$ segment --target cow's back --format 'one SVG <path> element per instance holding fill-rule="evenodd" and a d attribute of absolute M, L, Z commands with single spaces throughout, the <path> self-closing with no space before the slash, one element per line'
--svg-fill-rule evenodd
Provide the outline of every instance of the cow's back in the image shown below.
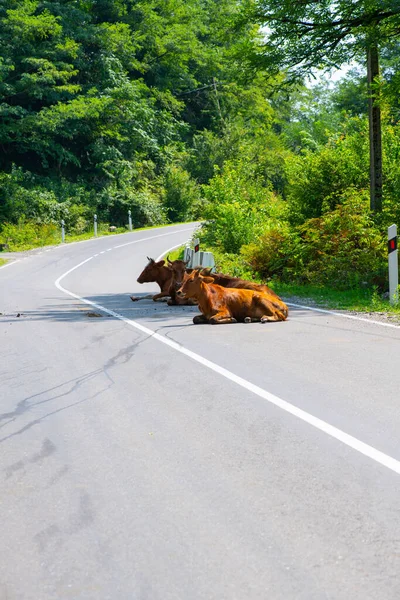
<path fill-rule="evenodd" d="M 210 276 L 214 279 L 214 283 L 223 287 L 229 288 L 233 288 L 246 289 L 257 291 L 268 294 L 272 297 L 281 300 L 279 296 L 270 288 L 267 285 L 249 281 L 219 273 L 211 273 Z"/>

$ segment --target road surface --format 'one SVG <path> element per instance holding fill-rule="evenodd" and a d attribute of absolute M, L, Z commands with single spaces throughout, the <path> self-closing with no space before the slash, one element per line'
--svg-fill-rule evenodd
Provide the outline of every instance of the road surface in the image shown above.
<path fill-rule="evenodd" d="M 0 270 L 1 353 L 0 408 L 0 471 L 1 483 L 0 600 L 398 600 L 400 596 L 400 329 L 294 308 L 287 323 L 193 326 L 194 307 L 169 307 L 146 300 L 132 304 L 128 295 L 156 292 L 155 284 L 138 285 L 136 279 L 148 256 L 156 257 L 187 239 L 194 228 L 188 224 L 92 240 L 38 252 Z"/>

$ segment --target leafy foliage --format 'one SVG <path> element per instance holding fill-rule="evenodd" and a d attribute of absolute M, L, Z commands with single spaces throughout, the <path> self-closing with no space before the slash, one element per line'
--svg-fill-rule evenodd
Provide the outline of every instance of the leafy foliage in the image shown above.
<path fill-rule="evenodd" d="M 19 248 L 59 241 L 59 220 L 64 219 L 68 234 L 91 235 L 94 212 L 106 233 L 109 224 L 126 228 L 130 209 L 134 227 L 205 218 L 201 242 L 212 248 L 220 264 L 234 274 L 340 288 L 385 285 L 385 227 L 400 220 L 400 81 L 399 6 L 392 0 L 300 2 L 257 0 L 78 0 L 74 2 L 39 0 L 4 0 L 0 5 L 0 240 Z M 325 79 L 305 88 L 300 77 L 312 68 L 328 68 L 364 54 L 367 45 L 379 41 L 383 74 L 378 86 L 383 120 L 384 192 L 382 213 L 372 219 L 366 205 L 368 182 L 368 137 L 365 72 L 358 66 L 335 86 Z"/>
<path fill-rule="evenodd" d="M 221 106 L 216 97 L 216 81 L 224 74 L 231 79 L 233 48 L 252 35 L 249 28 L 235 29 L 233 21 L 238 6 L 229 0 L 223 0 L 217 5 L 210 0 L 133 0 L 73 2 L 38 0 L 4 0 L 0 7 L 0 170 L 4 175 L 0 183 L 0 220 L 17 222 L 21 215 L 41 220 L 43 211 L 36 200 L 36 191 L 51 203 L 63 203 L 71 198 L 119 224 L 124 224 L 129 206 L 137 219 L 136 225 L 191 217 L 193 203 L 199 203 L 199 187 L 185 165 L 175 165 L 168 148 L 177 143 L 191 145 L 193 134 L 207 126 L 210 130 L 221 125 Z M 49 218 L 55 222 L 65 210 L 49 210 Z M 16 200 L 10 201 L 10 185 L 13 189 L 22 188 Z M 173 191 L 179 190 L 179 200 Z"/>
<path fill-rule="evenodd" d="M 294 76 L 308 74 L 312 68 L 333 68 L 364 56 L 367 47 L 383 42 L 398 32 L 400 21 L 400 6 L 396 0 L 359 0 L 352 2 L 345 0 L 324 0 L 317 2 L 313 0 L 304 0 L 300 2 L 291 2 L 291 0 L 257 0 L 248 4 L 248 10 L 259 22 L 268 27 L 262 46 L 262 50 L 258 52 L 257 61 L 276 72 L 280 68 L 289 69 Z"/>

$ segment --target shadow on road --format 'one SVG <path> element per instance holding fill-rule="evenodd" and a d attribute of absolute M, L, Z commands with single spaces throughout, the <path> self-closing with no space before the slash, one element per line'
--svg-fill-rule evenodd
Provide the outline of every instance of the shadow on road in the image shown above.
<path fill-rule="evenodd" d="M 27 320 L 70 322 L 86 320 L 88 321 L 109 320 L 116 318 L 100 308 L 101 307 L 119 314 L 125 318 L 134 320 L 139 319 L 151 319 L 157 321 L 164 321 L 174 319 L 178 317 L 187 317 L 190 324 L 193 316 L 199 312 L 196 306 L 168 306 L 166 302 L 154 302 L 149 299 L 143 299 L 133 303 L 129 293 L 91 295 L 84 298 L 95 305 L 88 304 L 66 297 L 65 300 L 57 297 L 47 299 L 47 303 L 38 308 L 23 310 L 19 312 L 7 312 L 0 315 L 0 323 L 20 323 Z M 136 297 L 142 298 L 149 294 L 135 294 Z"/>
<path fill-rule="evenodd" d="M 166 302 L 155 302 L 150 299 L 142 299 L 133 303 L 130 298 L 131 293 L 125 293 L 85 296 L 86 300 L 94 304 L 89 305 L 78 300 L 74 300 L 68 297 L 62 300 L 58 297 L 48 298 L 48 302 L 39 308 L 29 310 L 23 310 L 19 313 L 8 313 L 0 315 L 0 323 L 20 323 L 27 320 L 63 322 L 79 322 L 84 321 L 93 322 L 116 319 L 115 317 L 100 308 L 101 307 L 114 312 L 126 319 L 150 321 L 173 327 L 170 321 L 177 321 L 179 326 L 192 324 L 193 316 L 199 313 L 197 306 L 168 306 Z M 289 318 L 294 315 L 321 316 L 321 313 L 312 313 L 303 309 L 291 308 Z M 149 294 L 135 294 L 135 297 L 143 298 Z"/>

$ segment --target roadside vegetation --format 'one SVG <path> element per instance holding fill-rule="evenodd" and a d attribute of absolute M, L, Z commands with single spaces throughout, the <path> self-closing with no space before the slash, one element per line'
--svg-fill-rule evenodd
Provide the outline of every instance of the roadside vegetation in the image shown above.
<path fill-rule="evenodd" d="M 126 231 L 130 209 L 134 228 L 197 220 L 206 222 L 200 235 L 202 247 L 214 251 L 220 270 L 270 283 L 281 295 L 311 298 L 337 308 L 384 310 L 389 306 L 383 295 L 388 290 L 386 227 L 400 221 L 400 37 L 400 10 L 392 7 L 386 23 L 381 2 L 334 3 L 335 8 L 350 23 L 356 23 L 348 43 L 338 43 L 333 57 L 328 48 L 316 58 L 322 68 L 355 60 L 356 66 L 335 84 L 322 76 L 311 86 L 305 78 L 315 63 L 318 38 L 299 46 L 297 31 L 282 30 L 278 24 L 293 7 L 291 2 L 282 2 L 276 16 L 273 2 L 246 0 L 179 0 L 76 2 L 5 1 L 0 8 L 0 242 L 14 251 L 61 242 L 60 221 L 64 219 L 68 241 L 92 237 L 93 215 L 98 214 L 99 234 Z M 382 113 L 383 151 L 383 184 L 382 211 L 371 212 L 369 200 L 369 168 L 368 97 L 364 60 L 366 45 L 378 40 L 382 75 L 373 85 Z M 298 6 L 322 18 L 315 3 L 305 2 Z M 300 57 L 303 51 L 303 72 L 290 68 Z M 259 29 L 268 22 L 269 46 Z M 371 28 L 368 11 L 375 11 L 375 29 Z M 286 37 L 285 54 L 279 39 Z"/>

